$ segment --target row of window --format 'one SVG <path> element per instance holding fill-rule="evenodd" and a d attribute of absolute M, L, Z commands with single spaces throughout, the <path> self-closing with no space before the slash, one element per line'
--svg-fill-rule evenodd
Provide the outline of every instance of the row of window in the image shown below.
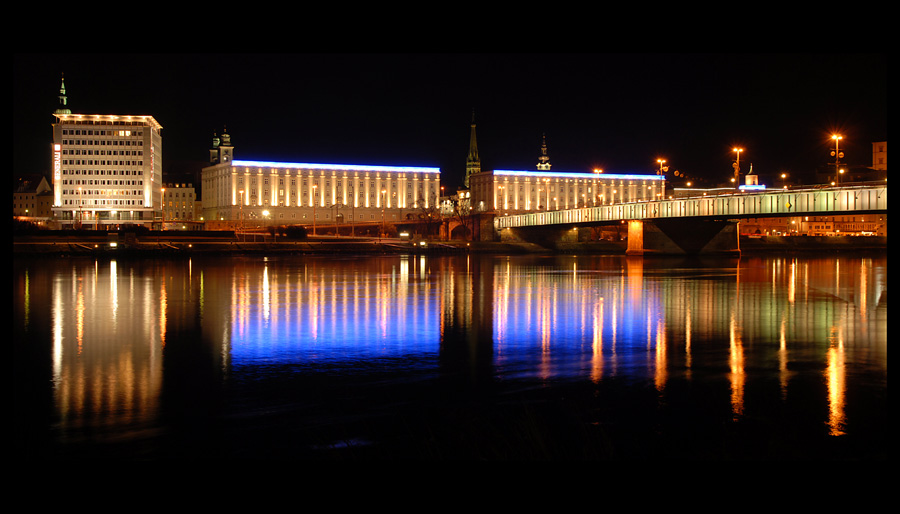
<path fill-rule="evenodd" d="M 80 159 L 73 159 L 71 160 L 63 160 L 61 165 L 68 165 L 72 166 L 79 165 L 91 166 L 95 165 L 110 166 L 130 166 L 139 167 L 143 166 L 143 160 L 124 160 L 120 161 L 116 160 L 108 160 L 110 161 L 102 160 Z"/>
<path fill-rule="evenodd" d="M 143 180 L 105 180 L 83 179 L 65 179 L 61 181 L 62 185 L 94 185 L 117 186 L 143 186 Z"/>
<path fill-rule="evenodd" d="M 143 199 L 135 200 L 124 200 L 104 199 L 100 199 L 77 200 L 71 199 L 67 199 L 63 200 L 63 205 L 74 206 L 143 206 Z"/>
<path fill-rule="evenodd" d="M 62 196 L 76 196 L 80 198 L 103 195 L 104 196 L 131 196 L 142 195 L 144 194 L 143 190 L 113 189 L 115 190 L 92 190 L 66 189 L 62 189 Z"/>
<path fill-rule="evenodd" d="M 86 136 L 116 136 L 120 137 L 137 136 L 142 136 L 142 130 L 120 129 L 78 129 L 64 128 L 61 134 L 70 136 L 73 135 L 77 136 L 81 135 Z M 143 126 L 139 123 L 131 122 L 115 122 L 114 125 L 131 125 L 133 124 Z M 93 124 L 93 122 L 86 123 L 80 122 L 84 124 Z"/>
<path fill-rule="evenodd" d="M 90 139 L 63 139 L 62 144 L 66 146 L 143 146 L 143 139 L 127 140 L 115 139 L 111 140 L 97 139 L 98 140 Z"/>

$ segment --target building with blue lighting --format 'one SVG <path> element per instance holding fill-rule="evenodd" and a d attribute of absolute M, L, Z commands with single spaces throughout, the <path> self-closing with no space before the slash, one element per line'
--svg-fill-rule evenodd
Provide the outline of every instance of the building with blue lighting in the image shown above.
<path fill-rule="evenodd" d="M 493 212 L 499 215 L 578 208 L 627 202 L 659 200 L 665 197 L 665 175 L 576 172 L 552 172 L 547 168 L 531 171 L 499 170 L 480 172 L 469 177 L 472 199 L 471 207 L 474 212 Z"/>
<path fill-rule="evenodd" d="M 239 221 L 245 224 L 323 224 L 396 222 L 417 216 L 424 211 L 437 209 L 440 195 L 440 168 L 423 167 L 301 163 L 240 160 L 233 159 L 233 147 L 227 134 L 223 134 L 221 139 L 215 137 L 210 156 L 211 165 L 202 169 L 203 219 L 207 221 Z"/>

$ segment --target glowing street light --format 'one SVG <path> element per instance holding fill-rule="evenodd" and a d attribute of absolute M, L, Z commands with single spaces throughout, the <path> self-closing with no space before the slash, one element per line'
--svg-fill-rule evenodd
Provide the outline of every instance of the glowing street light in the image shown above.
<path fill-rule="evenodd" d="M 316 234 L 316 206 L 318 202 L 317 195 L 317 190 L 318 184 L 312 185 L 313 193 L 313 236 L 317 235 Z"/>
<path fill-rule="evenodd" d="M 835 143 L 835 149 L 831 153 L 832 156 L 835 157 L 835 167 L 836 173 L 835 177 L 839 184 L 840 182 L 840 174 L 844 171 L 839 169 L 840 163 L 839 165 L 840 160 L 843 156 L 843 153 L 839 151 L 839 141 L 842 140 L 842 136 L 835 134 L 831 136 Z"/>
<path fill-rule="evenodd" d="M 667 160 L 663 159 L 657 159 L 657 163 L 659 164 L 659 170 L 657 174 L 658 175 L 663 175 L 668 170 L 668 166 L 664 166 Z"/>
<path fill-rule="evenodd" d="M 733 165 L 734 171 L 734 177 L 733 181 L 737 187 L 739 183 L 740 166 L 739 162 L 740 158 L 740 153 L 744 151 L 742 148 L 737 148 L 737 147 L 732 150 L 736 153 L 736 159 Z"/>

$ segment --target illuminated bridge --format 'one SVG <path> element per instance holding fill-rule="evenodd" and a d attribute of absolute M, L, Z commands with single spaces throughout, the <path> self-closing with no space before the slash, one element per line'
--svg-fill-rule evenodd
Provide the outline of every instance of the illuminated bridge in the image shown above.
<path fill-rule="evenodd" d="M 746 218 L 800 216 L 828 216 L 852 214 L 887 213 L 887 188 L 886 184 L 848 187 L 827 187 L 797 190 L 780 190 L 769 192 L 739 192 L 709 196 L 687 197 L 656 201 L 637 202 L 503 216 L 494 218 L 494 228 L 503 236 L 503 230 L 517 230 L 521 233 L 543 231 L 541 237 L 556 237 L 564 231 L 581 226 L 601 225 L 616 222 L 628 222 L 628 253 L 641 254 L 646 252 L 697 253 L 739 252 L 737 219 Z"/>

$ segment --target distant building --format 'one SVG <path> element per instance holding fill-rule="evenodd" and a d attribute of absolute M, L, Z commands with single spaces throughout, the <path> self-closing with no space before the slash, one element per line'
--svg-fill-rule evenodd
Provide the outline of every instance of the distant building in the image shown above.
<path fill-rule="evenodd" d="M 607 205 L 626 202 L 659 200 L 665 197 L 665 176 L 660 174 L 615 174 L 595 172 L 552 172 L 545 135 L 542 140 L 536 171 L 497 170 L 480 172 L 469 176 L 468 210 L 472 213 L 492 212 L 497 215 L 502 215 Z"/>
<path fill-rule="evenodd" d="M 165 183 L 163 190 L 163 221 L 169 222 L 176 221 L 196 221 L 200 219 L 201 206 L 192 183 Z"/>
<path fill-rule="evenodd" d="M 391 222 L 417 217 L 421 212 L 438 209 L 440 194 L 440 169 L 425 167 L 350 165 L 235 160 L 229 134 L 224 133 L 221 138 L 215 137 L 210 155 L 210 165 L 202 170 L 203 218 L 207 221 L 240 221 L 242 225 L 293 224 L 349 224 Z"/>
<path fill-rule="evenodd" d="M 887 144 L 886 140 L 881 142 L 876 142 L 872 143 L 872 168 L 878 171 L 887 171 Z"/>
<path fill-rule="evenodd" d="M 53 197 L 52 212 L 61 225 L 79 225 L 150 224 L 160 212 L 162 197 L 162 152 L 161 125 L 150 115 L 132 115 L 74 114 L 68 109 L 64 84 L 60 91 L 60 108 L 54 112 L 53 136 L 51 158 Z"/>
<path fill-rule="evenodd" d="M 474 212 L 492 211 L 500 215 L 607 205 L 627 202 L 659 200 L 665 197 L 665 179 L 664 175 L 533 171 L 495 170 L 472 176 L 470 180 L 472 194 L 471 205 Z"/>
<path fill-rule="evenodd" d="M 40 223 L 46 223 L 52 216 L 52 204 L 53 198 L 52 189 L 46 178 L 40 174 L 30 174 L 18 178 L 13 197 L 13 216 L 25 220 Z"/>

